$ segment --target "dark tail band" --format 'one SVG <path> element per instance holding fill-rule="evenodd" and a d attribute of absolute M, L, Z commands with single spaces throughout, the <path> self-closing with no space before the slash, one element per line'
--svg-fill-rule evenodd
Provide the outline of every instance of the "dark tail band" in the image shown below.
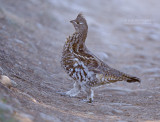
<path fill-rule="evenodd" d="M 141 80 L 139 78 L 135 77 L 129 77 L 127 80 L 127 82 L 131 83 L 134 82 L 139 82 L 140 84 Z"/>

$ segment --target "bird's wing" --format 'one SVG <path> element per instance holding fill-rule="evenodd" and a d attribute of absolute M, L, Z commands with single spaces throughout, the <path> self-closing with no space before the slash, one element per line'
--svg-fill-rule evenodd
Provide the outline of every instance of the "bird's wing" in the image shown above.
<path fill-rule="evenodd" d="M 80 53 L 79 59 L 82 61 L 83 61 L 84 65 L 88 68 L 88 72 L 89 71 L 95 72 L 94 73 L 98 80 L 105 81 L 114 82 L 118 81 L 122 81 L 124 80 L 128 82 L 140 82 L 139 78 L 137 78 L 133 76 L 127 74 L 119 71 L 119 70 L 114 69 L 110 67 L 94 55 L 91 52 L 87 51 L 88 52 L 84 52 Z"/>
<path fill-rule="evenodd" d="M 88 50 L 87 52 L 83 51 L 84 52 L 80 52 L 79 57 L 78 57 L 80 61 L 82 61 L 84 64 L 88 69 L 90 71 L 100 72 L 99 66 L 101 66 L 101 63 L 99 59 L 90 52 Z"/>
<path fill-rule="evenodd" d="M 117 70 L 110 67 L 94 55 L 89 53 L 83 53 L 80 55 L 84 55 L 83 59 L 85 56 L 85 60 L 84 62 L 87 67 L 89 71 L 93 71 L 95 74 L 96 75 L 100 75 L 100 79 L 104 79 L 108 81 L 113 82 L 124 80 L 126 79 L 125 76 L 125 74 Z M 83 60 L 82 58 L 81 60 Z"/>

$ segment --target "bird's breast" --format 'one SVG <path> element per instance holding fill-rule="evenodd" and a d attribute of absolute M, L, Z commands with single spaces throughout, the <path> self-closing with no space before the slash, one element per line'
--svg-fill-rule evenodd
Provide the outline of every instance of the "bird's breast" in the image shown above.
<path fill-rule="evenodd" d="M 70 54 L 71 55 L 69 55 L 62 59 L 62 65 L 63 67 L 69 75 L 71 77 L 75 80 L 82 81 L 80 82 L 84 81 L 88 81 L 93 80 L 93 75 L 95 74 L 91 71 L 89 71 L 89 70 L 85 64 L 82 62 L 84 61 L 82 61 Z"/>

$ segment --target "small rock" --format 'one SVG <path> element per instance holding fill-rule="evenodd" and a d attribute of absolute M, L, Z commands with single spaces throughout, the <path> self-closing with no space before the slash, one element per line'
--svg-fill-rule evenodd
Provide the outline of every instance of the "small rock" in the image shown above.
<path fill-rule="evenodd" d="M 18 85 L 15 83 L 17 82 L 15 82 L 8 77 L 4 75 L 0 75 L 0 82 L 4 85 L 10 88 L 11 87 Z"/>

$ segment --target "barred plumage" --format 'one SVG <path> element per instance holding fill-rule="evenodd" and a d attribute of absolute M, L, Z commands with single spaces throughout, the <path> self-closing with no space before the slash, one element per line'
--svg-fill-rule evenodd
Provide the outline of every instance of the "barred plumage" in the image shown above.
<path fill-rule="evenodd" d="M 118 81 L 122 81 L 124 80 L 128 82 L 140 82 L 140 79 L 121 72 L 117 70 L 110 67 L 99 59 L 89 51 L 85 45 L 85 41 L 87 36 L 88 26 L 86 21 L 82 14 L 79 14 L 75 20 L 69 21 L 74 25 L 76 32 L 72 34 L 74 35 L 68 37 L 63 49 L 61 64 L 62 66 L 69 75 L 71 77 L 75 80 L 74 88 L 64 93 L 65 95 L 74 96 L 78 95 L 78 93 L 82 90 L 86 92 L 87 94 L 87 101 L 92 103 L 93 99 L 93 90 L 90 88 L 97 86 Z"/>

